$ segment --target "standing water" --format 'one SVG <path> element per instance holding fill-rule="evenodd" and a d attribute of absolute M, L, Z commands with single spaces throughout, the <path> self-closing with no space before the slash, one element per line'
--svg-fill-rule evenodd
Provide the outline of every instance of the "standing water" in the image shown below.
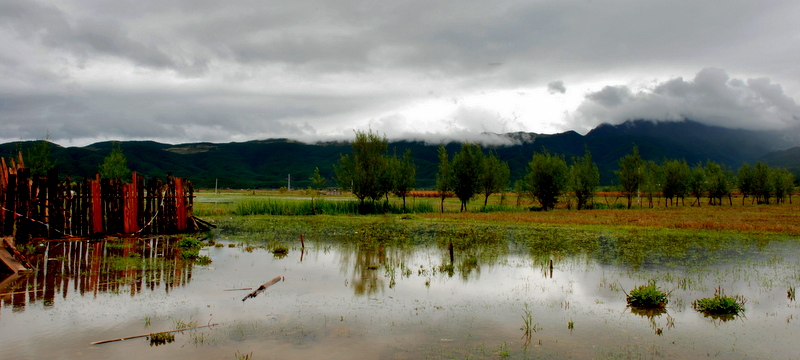
<path fill-rule="evenodd" d="M 38 271 L 26 276 L 11 275 L 0 282 L 0 345 L 3 359 L 83 358 L 88 359 L 174 359 L 362 358 L 369 359 L 466 358 L 738 358 L 792 358 L 800 354 L 800 311 L 793 292 L 800 280 L 796 239 L 703 238 L 653 234 L 607 234 L 555 229 L 537 230 L 439 225 L 414 230 L 383 232 L 383 224 L 377 223 L 350 231 L 328 230 L 306 236 L 304 249 L 299 241 L 277 240 L 281 236 L 228 233 L 219 234 L 215 246 L 205 246 L 200 253 L 213 261 L 205 266 L 180 257 L 173 238 L 157 238 L 45 243 L 33 258 Z M 713 296 L 717 290 L 746 299 L 742 316 L 708 317 L 692 308 L 694 300 Z M 626 307 L 626 292 L 651 281 L 670 295 L 666 311 L 642 312 Z M 175 333 L 175 341 L 156 346 L 146 337 L 95 345 L 90 343 L 204 325 L 213 325 Z M 243 299 L 262 284 L 280 276 L 280 280 L 253 298 Z M 285 244 L 289 252 L 274 251 L 278 244 Z"/>

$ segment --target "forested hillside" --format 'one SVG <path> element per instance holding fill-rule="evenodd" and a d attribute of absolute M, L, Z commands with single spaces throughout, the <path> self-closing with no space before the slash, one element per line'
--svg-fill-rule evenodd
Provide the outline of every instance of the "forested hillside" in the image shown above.
<path fill-rule="evenodd" d="M 693 121 L 672 122 L 630 121 L 620 125 L 601 125 L 584 136 L 573 131 L 550 135 L 515 133 L 506 135 L 514 145 L 484 147 L 484 151 L 495 150 L 500 158 L 509 164 L 512 181 L 523 176 L 534 152 L 546 148 L 552 153 L 564 155 L 568 162 L 574 157 L 583 156 L 585 149 L 589 149 L 601 172 L 601 184 L 610 185 L 615 183 L 614 171 L 618 168 L 617 161 L 631 151 L 633 144 L 638 145 L 642 159 L 660 162 L 666 159 L 684 159 L 692 165 L 709 159 L 735 169 L 745 162 L 763 161 L 773 167 L 785 167 L 800 175 L 800 151 L 798 139 L 785 135 L 793 132 L 775 132 L 738 130 L 707 126 Z M 287 177 L 291 174 L 293 188 L 307 187 L 315 167 L 319 167 L 329 186 L 335 186 L 333 165 L 337 163 L 341 155 L 352 152 L 348 142 L 307 144 L 285 139 L 271 139 L 226 144 L 198 143 L 173 145 L 147 141 L 124 141 L 118 143 L 127 158 L 130 169 L 146 175 L 162 177 L 169 174 L 189 179 L 199 188 L 213 188 L 217 182 L 220 188 L 276 188 L 287 185 Z M 101 162 L 109 154 L 114 143 L 102 142 L 83 147 L 61 147 L 55 144 L 51 148 L 56 167 L 62 176 L 81 177 L 94 176 Z M 436 144 L 411 141 L 389 142 L 389 153 L 400 156 L 410 149 L 417 168 L 418 189 L 434 187 L 438 161 Z M 0 144 L 0 154 L 8 158 L 22 148 L 24 154 L 34 143 L 29 141 Z M 451 155 L 460 148 L 461 143 L 448 143 L 446 147 Z"/>

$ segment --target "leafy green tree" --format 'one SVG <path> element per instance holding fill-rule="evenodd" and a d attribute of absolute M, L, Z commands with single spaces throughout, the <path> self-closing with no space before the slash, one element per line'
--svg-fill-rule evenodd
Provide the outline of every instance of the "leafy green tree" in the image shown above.
<path fill-rule="evenodd" d="M 371 199 L 373 203 L 384 196 L 391 189 L 386 184 L 388 176 L 388 158 L 386 154 L 388 142 L 385 136 L 381 137 L 370 130 L 369 132 L 356 131 L 356 137 L 352 145 L 353 155 L 342 155 L 338 165 L 335 170 L 339 183 L 342 189 L 351 191 L 363 205 L 367 198 Z"/>
<path fill-rule="evenodd" d="M 708 159 L 705 169 L 707 189 L 709 197 L 709 202 L 712 204 L 722 205 L 723 198 L 727 197 L 729 199 L 729 203 L 732 207 L 732 199 L 733 177 L 731 173 L 726 169 L 724 165 L 718 164 Z"/>
<path fill-rule="evenodd" d="M 504 191 L 507 187 L 510 176 L 510 170 L 507 162 L 499 160 L 495 152 L 490 152 L 489 155 L 484 158 L 483 174 L 481 184 L 481 190 L 485 197 L 484 202 L 484 207 L 487 206 L 489 196 L 494 193 Z"/>
<path fill-rule="evenodd" d="M 772 171 L 772 179 L 774 191 L 774 195 L 776 199 L 776 203 L 785 203 L 787 196 L 791 204 L 791 194 L 794 189 L 794 175 L 786 169 L 779 168 Z"/>
<path fill-rule="evenodd" d="M 643 180 L 641 185 L 641 189 L 648 201 L 648 207 L 653 209 L 653 199 L 661 189 L 661 184 L 663 181 L 663 171 L 662 167 L 650 159 L 649 161 L 644 161 L 642 166 Z"/>
<path fill-rule="evenodd" d="M 616 172 L 618 177 L 621 189 L 623 193 L 626 197 L 628 202 L 627 208 L 630 209 L 632 205 L 633 196 L 638 196 L 639 189 L 644 179 L 644 173 L 643 168 L 644 162 L 639 154 L 638 147 L 634 145 L 632 153 L 625 156 L 619 160 L 619 171 Z"/>
<path fill-rule="evenodd" d="M 669 199 L 670 204 L 673 204 L 673 199 L 675 199 L 674 204 L 677 204 L 677 199 L 683 200 L 688 193 L 688 185 L 691 174 L 691 169 L 685 160 L 670 160 L 663 163 L 663 180 L 661 190 L 665 199 L 665 206 L 667 206 L 666 199 Z"/>
<path fill-rule="evenodd" d="M 316 215 L 316 210 L 314 202 L 315 197 L 321 194 L 321 189 L 326 186 L 326 179 L 321 176 L 319 168 L 315 167 L 314 175 L 309 178 L 311 182 L 310 193 L 311 194 L 312 212 Z"/>
<path fill-rule="evenodd" d="M 771 171 L 767 165 L 761 162 L 757 162 L 754 167 L 753 174 L 753 192 L 757 203 L 769 204 L 769 200 L 773 191 L 773 183 L 770 178 L 771 176 Z"/>
<path fill-rule="evenodd" d="M 403 198 L 403 211 L 405 214 L 406 204 L 406 197 L 416 185 L 416 166 L 411 157 L 411 150 L 407 149 L 402 160 L 397 159 L 396 156 L 394 157 L 392 173 L 393 177 L 393 193 L 397 196 Z"/>
<path fill-rule="evenodd" d="M 438 148 L 439 161 L 437 177 L 436 178 L 436 189 L 441 199 L 441 211 L 443 214 L 444 208 L 444 202 L 446 197 L 451 196 L 453 189 L 453 175 L 452 168 L 448 159 L 448 155 L 444 145 L 440 144 Z"/>
<path fill-rule="evenodd" d="M 534 153 L 533 158 L 529 163 L 529 167 L 525 179 L 525 186 L 530 192 L 531 196 L 539 202 L 544 210 L 553 209 L 558 202 L 558 197 L 563 193 L 566 188 L 569 169 L 563 157 L 561 156 L 551 155 L 546 149 L 541 153 Z"/>
<path fill-rule="evenodd" d="M 579 210 L 587 208 L 588 202 L 594 198 L 595 190 L 599 184 L 600 177 L 597 165 L 592 160 L 591 152 L 586 148 L 584 157 L 580 158 L 573 158 L 569 173 L 568 188 L 574 195 L 577 201 L 577 209 Z"/>
<path fill-rule="evenodd" d="M 528 191 L 526 188 L 526 183 L 524 179 L 519 179 L 515 181 L 514 186 L 514 191 L 515 191 L 517 195 L 516 202 L 516 206 L 519 207 L 521 206 L 521 202 L 523 194 L 527 193 Z"/>
<path fill-rule="evenodd" d="M 56 165 L 56 161 L 52 158 L 51 143 L 49 142 L 50 137 L 49 132 L 45 139 L 37 140 L 34 145 L 27 149 L 25 158 L 24 159 L 26 168 L 30 169 L 31 175 L 47 175 L 47 172 Z"/>
<path fill-rule="evenodd" d="M 483 169 L 483 154 L 480 146 L 467 143 L 463 143 L 460 151 L 454 155 L 452 163 L 453 185 L 453 190 L 455 194 L 461 202 L 460 212 L 467 211 L 467 205 L 469 200 L 480 191 Z"/>
<path fill-rule="evenodd" d="M 736 183 L 739 191 L 742 195 L 742 205 L 744 205 L 746 198 L 751 195 L 754 195 L 754 191 L 755 171 L 748 163 L 745 163 L 737 170 Z"/>
<path fill-rule="evenodd" d="M 119 144 L 114 144 L 109 155 L 105 157 L 103 162 L 99 168 L 99 173 L 101 178 L 112 179 L 121 179 L 126 181 L 130 177 L 131 171 L 127 165 L 127 160 Z"/>
<path fill-rule="evenodd" d="M 702 164 L 698 164 L 692 168 L 690 175 L 689 184 L 689 191 L 696 199 L 695 203 L 700 207 L 700 199 L 706 191 L 706 175 L 705 170 Z"/>

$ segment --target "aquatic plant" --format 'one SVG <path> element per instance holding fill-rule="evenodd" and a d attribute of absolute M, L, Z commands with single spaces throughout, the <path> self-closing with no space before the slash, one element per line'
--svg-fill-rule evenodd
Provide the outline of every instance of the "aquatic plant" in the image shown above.
<path fill-rule="evenodd" d="M 212 261 L 210 257 L 204 255 L 202 256 L 198 256 L 195 260 L 196 263 L 200 265 L 207 265 L 211 263 Z"/>
<path fill-rule="evenodd" d="M 251 360 L 252 358 L 252 352 L 246 354 L 242 353 L 238 350 L 237 350 L 235 355 L 235 359 L 238 360 Z"/>
<path fill-rule="evenodd" d="M 696 310 L 703 313 L 707 316 L 718 317 L 722 318 L 735 316 L 741 314 L 744 310 L 744 304 L 746 303 L 746 299 L 740 295 L 736 295 L 732 297 L 724 294 L 724 290 L 720 287 L 715 290 L 714 298 L 704 298 L 696 300 L 692 303 L 692 307 Z"/>
<path fill-rule="evenodd" d="M 635 288 L 628 294 L 626 299 L 629 306 L 640 308 L 664 308 L 668 302 L 668 294 L 658 289 L 654 281 L 651 281 L 649 284 L 640 286 Z"/>
<path fill-rule="evenodd" d="M 164 345 L 173 342 L 175 338 L 174 334 L 166 332 L 162 332 L 158 333 L 151 333 L 148 337 L 151 346 L 155 346 Z"/>

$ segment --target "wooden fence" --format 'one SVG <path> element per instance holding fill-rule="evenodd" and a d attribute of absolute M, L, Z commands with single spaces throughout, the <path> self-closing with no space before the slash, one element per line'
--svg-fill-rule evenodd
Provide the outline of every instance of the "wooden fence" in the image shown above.
<path fill-rule="evenodd" d="M 147 180 L 136 173 L 132 174 L 130 184 L 117 179 L 87 179 L 72 181 L 67 177 L 65 181 L 59 181 L 58 173 L 53 169 L 45 176 L 31 176 L 29 169 L 24 168 L 21 155 L 17 164 L 12 158 L 9 165 L 3 158 L 0 167 L 0 232 L 4 237 L 13 236 L 20 242 L 35 237 L 57 238 L 62 237 L 87 237 L 114 234 L 173 234 L 207 229 L 204 223 L 192 216 L 193 190 L 191 182 L 171 176 L 164 182 L 155 178 Z"/>

